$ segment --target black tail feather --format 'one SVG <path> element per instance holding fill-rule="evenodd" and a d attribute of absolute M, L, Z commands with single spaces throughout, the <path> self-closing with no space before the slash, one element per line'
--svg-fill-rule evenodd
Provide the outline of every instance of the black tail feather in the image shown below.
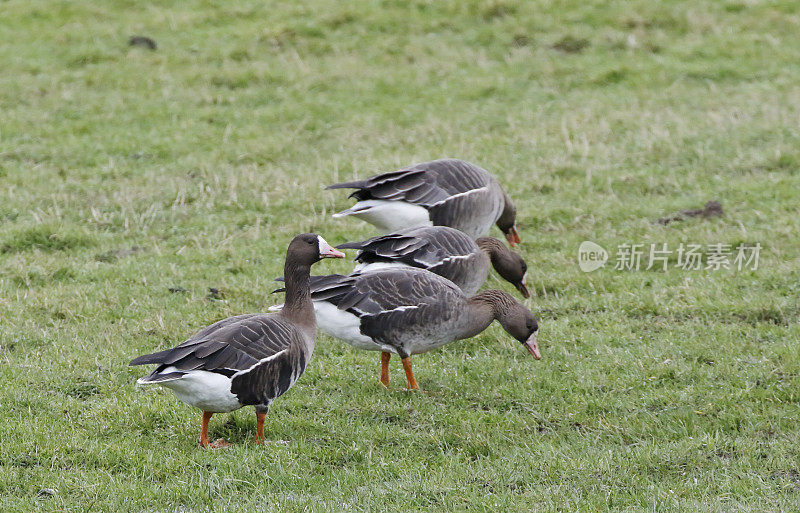
<path fill-rule="evenodd" d="M 164 363 L 164 358 L 173 350 L 171 349 L 167 350 L 149 354 L 140 356 L 132 360 L 128 365 L 132 366 L 151 364 L 160 364 Z"/>
<path fill-rule="evenodd" d="M 183 372 L 175 372 L 163 374 L 158 373 L 158 371 L 155 371 L 146 377 L 139 380 L 139 384 L 155 384 L 167 381 L 171 381 L 182 377 L 187 373 Z"/>
<path fill-rule="evenodd" d="M 347 242 L 336 246 L 337 249 L 363 249 L 368 243 L 372 241 L 372 239 L 368 240 L 355 242 Z"/>
<path fill-rule="evenodd" d="M 346 182 L 338 183 L 327 186 L 325 190 L 348 188 L 360 189 L 365 185 L 365 181 L 361 180 L 362 181 Z"/>

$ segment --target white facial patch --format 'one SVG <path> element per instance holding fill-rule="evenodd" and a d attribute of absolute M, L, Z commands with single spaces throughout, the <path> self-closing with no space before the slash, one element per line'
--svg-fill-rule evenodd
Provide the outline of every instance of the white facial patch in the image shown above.
<path fill-rule="evenodd" d="M 346 255 L 332 247 L 326 240 L 317 234 L 318 242 L 318 251 L 320 258 L 342 258 Z"/>

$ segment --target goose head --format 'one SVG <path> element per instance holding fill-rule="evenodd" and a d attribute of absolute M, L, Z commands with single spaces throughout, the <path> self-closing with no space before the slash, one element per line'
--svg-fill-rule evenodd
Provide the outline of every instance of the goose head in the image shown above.
<path fill-rule="evenodd" d="M 538 328 L 538 322 L 531 312 L 524 306 L 514 299 L 511 295 L 504 291 L 492 289 L 479 292 L 468 301 L 479 308 L 488 306 L 493 320 L 498 320 L 504 330 L 525 346 L 535 359 L 540 359 L 541 357 L 537 340 Z M 485 323 L 482 330 L 489 324 Z"/>
<path fill-rule="evenodd" d="M 326 241 L 321 236 L 311 233 L 306 233 L 295 236 L 289 245 L 287 252 L 287 260 L 291 260 L 299 264 L 310 265 L 324 258 L 344 258 L 346 254 L 335 249 Z"/>
<path fill-rule="evenodd" d="M 535 359 L 541 359 L 541 356 L 537 340 L 538 328 L 538 322 L 531 312 L 525 306 L 515 301 L 500 311 L 497 319 L 505 331 L 524 345 Z"/>
<path fill-rule="evenodd" d="M 481 237 L 475 241 L 479 247 L 488 254 L 493 267 L 502 278 L 514 285 L 524 298 L 529 298 L 530 294 L 526 285 L 527 264 L 520 255 L 510 250 L 497 239 L 489 237 Z"/>

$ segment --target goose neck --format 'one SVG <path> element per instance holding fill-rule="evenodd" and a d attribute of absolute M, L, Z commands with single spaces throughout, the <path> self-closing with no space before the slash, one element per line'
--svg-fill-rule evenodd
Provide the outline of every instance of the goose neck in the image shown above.
<path fill-rule="evenodd" d="M 285 303 L 282 312 L 284 316 L 300 324 L 304 327 L 308 326 L 315 329 L 315 317 L 310 292 L 310 266 L 306 264 L 291 261 L 291 259 L 287 258 L 284 269 L 285 289 Z"/>
<path fill-rule="evenodd" d="M 466 316 L 466 320 L 464 328 L 459 338 L 470 338 L 484 331 L 497 317 L 497 309 L 494 301 L 485 293 L 490 291 L 484 291 L 473 296 L 467 300 Z"/>

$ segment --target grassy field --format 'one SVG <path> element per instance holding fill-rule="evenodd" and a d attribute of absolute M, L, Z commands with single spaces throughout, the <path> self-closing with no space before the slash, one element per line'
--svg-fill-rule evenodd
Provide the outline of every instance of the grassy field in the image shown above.
<path fill-rule="evenodd" d="M 686 1 L 452 1 L 176 2 L 7 0 L 0 2 L 0 420 L 0 511 L 460 511 L 797 511 L 800 507 L 800 55 L 800 8 L 794 0 Z M 350 204 L 340 191 L 322 191 L 323 185 L 448 155 L 476 162 L 499 176 L 518 206 L 522 251 L 529 264 L 530 308 L 540 316 L 542 361 L 535 361 L 496 325 L 481 336 L 414 359 L 422 393 L 406 393 L 398 361 L 391 366 L 393 389 L 378 384 L 379 358 L 323 336 L 301 382 L 273 406 L 264 429 L 271 443 L 255 447 L 253 409 L 213 417 L 211 435 L 227 437 L 235 446 L 215 452 L 198 448 L 199 414 L 163 390 L 134 386 L 144 369 L 127 367 L 130 358 L 178 343 L 198 329 L 228 315 L 264 310 L 282 299 L 271 295 L 289 239 L 301 231 L 317 231 L 334 244 L 366 237 L 372 230 L 356 220 L 332 220 L 329 214 Z M 762 244 L 758 270 L 681 270 L 657 270 L 580 272 L 576 248 L 587 239 L 614 251 L 622 243 Z M 724 217 L 658 224 L 656 219 L 712 200 L 723 203 Z M 127 46 L 131 34 L 153 37 L 157 50 Z M 314 272 L 345 272 L 353 262 L 324 261 Z M 488 285 L 513 289 L 495 278 Z"/>

